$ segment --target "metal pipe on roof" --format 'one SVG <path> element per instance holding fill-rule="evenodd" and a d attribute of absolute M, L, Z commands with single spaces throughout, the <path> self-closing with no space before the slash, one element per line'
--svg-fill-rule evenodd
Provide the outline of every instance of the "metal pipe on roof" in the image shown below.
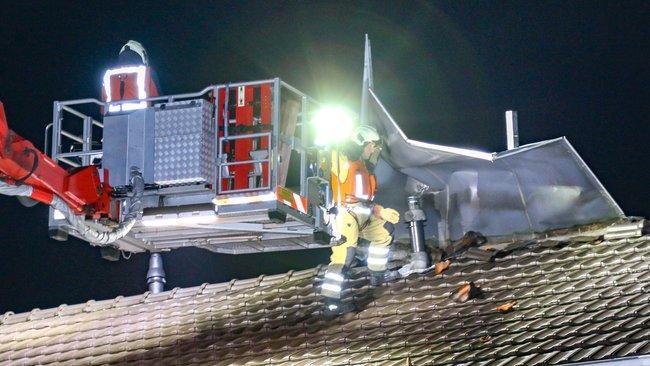
<path fill-rule="evenodd" d="M 426 221 L 426 217 L 424 212 L 421 208 L 420 201 L 420 196 L 414 196 L 408 196 L 408 205 L 409 209 L 405 214 L 405 218 L 409 226 L 412 249 L 413 253 L 411 255 L 411 264 L 413 269 L 422 269 L 427 268 L 429 263 L 428 256 L 425 249 L 424 221 Z"/>
<path fill-rule="evenodd" d="M 164 287 L 166 282 L 165 273 L 163 266 L 163 262 L 161 253 L 151 253 L 149 264 L 149 269 L 147 273 L 147 282 L 150 293 L 156 294 L 164 291 Z"/>

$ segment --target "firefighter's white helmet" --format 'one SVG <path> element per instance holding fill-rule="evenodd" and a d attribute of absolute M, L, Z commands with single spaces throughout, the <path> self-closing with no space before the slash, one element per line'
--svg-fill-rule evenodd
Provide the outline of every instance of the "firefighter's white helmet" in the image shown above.
<path fill-rule="evenodd" d="M 120 49 L 120 54 L 125 51 L 130 50 L 138 54 L 142 60 L 143 64 L 148 67 L 148 57 L 147 53 L 145 49 L 140 42 L 134 40 L 130 40 Z"/>
<path fill-rule="evenodd" d="M 376 141 L 374 142 L 382 141 L 377 131 L 374 127 L 367 125 L 362 125 L 355 129 L 352 135 L 352 141 L 361 146 L 369 142 Z"/>

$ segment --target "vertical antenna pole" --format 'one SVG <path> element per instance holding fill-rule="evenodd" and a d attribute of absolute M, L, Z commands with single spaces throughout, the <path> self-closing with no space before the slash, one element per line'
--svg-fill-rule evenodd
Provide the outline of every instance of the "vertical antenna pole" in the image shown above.
<path fill-rule="evenodd" d="M 510 150 L 517 148 L 519 145 L 518 120 L 517 113 L 518 112 L 510 110 L 505 112 L 506 125 L 507 141 L 507 149 Z"/>
<path fill-rule="evenodd" d="M 360 124 L 363 125 L 368 124 L 368 107 L 369 93 L 368 89 L 373 88 L 373 74 L 372 69 L 371 48 L 369 39 L 367 33 L 365 36 L 364 61 L 363 75 L 362 88 L 361 103 L 360 120 Z"/>

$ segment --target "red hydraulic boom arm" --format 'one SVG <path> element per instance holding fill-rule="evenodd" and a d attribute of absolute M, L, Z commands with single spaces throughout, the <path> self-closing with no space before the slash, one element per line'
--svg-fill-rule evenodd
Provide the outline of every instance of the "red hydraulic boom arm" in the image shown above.
<path fill-rule="evenodd" d="M 50 205 L 55 195 L 59 197 L 77 214 L 83 214 L 96 218 L 108 214 L 110 201 L 109 193 L 111 189 L 108 184 L 101 182 L 98 169 L 94 166 L 85 166 L 71 171 L 67 171 L 46 155 L 40 151 L 30 142 L 9 129 L 3 105 L 0 101 L 0 179 L 9 184 L 18 185 L 27 185 L 33 188 L 31 199 Z"/>

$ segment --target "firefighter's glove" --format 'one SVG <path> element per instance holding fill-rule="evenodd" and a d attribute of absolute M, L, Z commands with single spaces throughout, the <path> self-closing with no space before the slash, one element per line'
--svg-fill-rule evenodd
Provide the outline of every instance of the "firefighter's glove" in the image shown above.
<path fill-rule="evenodd" d="M 397 224 L 399 221 L 400 217 L 399 212 L 391 208 L 386 208 L 382 207 L 379 212 L 379 217 L 384 220 L 393 224 Z"/>

